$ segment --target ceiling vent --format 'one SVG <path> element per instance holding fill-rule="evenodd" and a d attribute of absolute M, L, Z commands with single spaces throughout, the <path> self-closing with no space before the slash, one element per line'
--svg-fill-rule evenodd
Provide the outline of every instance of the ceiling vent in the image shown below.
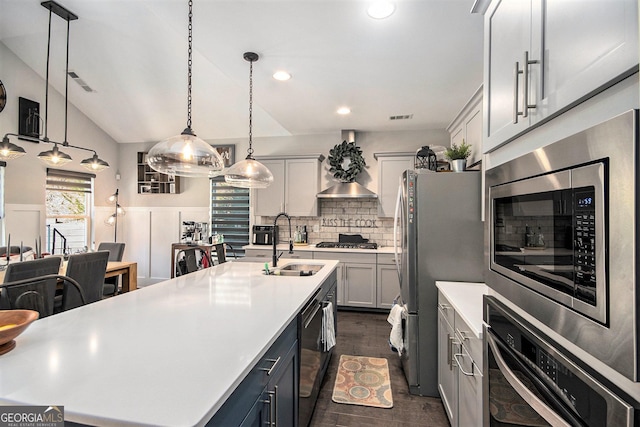
<path fill-rule="evenodd" d="M 77 83 L 87 92 L 96 92 L 82 79 L 81 79 L 77 73 L 73 71 L 69 71 L 68 73 L 69 77 L 70 77 Z"/>
<path fill-rule="evenodd" d="M 399 115 L 391 116 L 390 115 L 389 120 L 395 121 L 393 120 L 408 120 L 413 118 L 413 114 L 410 114 L 406 115 Z"/>

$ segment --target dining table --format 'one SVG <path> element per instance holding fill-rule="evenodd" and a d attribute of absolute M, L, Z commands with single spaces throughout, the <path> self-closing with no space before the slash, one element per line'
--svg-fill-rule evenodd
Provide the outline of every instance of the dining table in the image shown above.
<path fill-rule="evenodd" d="M 137 262 L 125 261 L 111 261 L 106 264 L 105 278 L 121 276 L 122 278 L 122 292 L 129 292 L 137 289 Z M 67 261 L 62 261 L 59 274 L 64 275 L 66 272 Z M 5 270 L 1 270 L 0 273 L 0 283 L 4 282 Z"/>

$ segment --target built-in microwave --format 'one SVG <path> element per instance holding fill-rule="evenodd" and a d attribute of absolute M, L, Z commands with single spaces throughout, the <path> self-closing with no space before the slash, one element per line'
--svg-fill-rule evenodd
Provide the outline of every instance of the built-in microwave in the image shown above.
<path fill-rule="evenodd" d="M 606 161 L 602 160 L 595 163 L 494 186 L 490 191 L 493 208 L 491 215 L 491 269 L 548 297 L 555 301 L 603 324 L 607 323 L 607 275 L 605 253 L 607 239 L 605 223 L 606 206 L 605 191 Z"/>
<path fill-rule="evenodd" d="M 634 381 L 639 381 L 639 363 L 638 302 L 640 298 L 637 282 L 636 245 L 640 236 L 637 218 L 638 192 L 638 111 L 632 110 L 581 132 L 548 145 L 488 170 L 485 177 L 485 252 L 486 262 L 485 280 L 491 288 L 591 355 Z"/>

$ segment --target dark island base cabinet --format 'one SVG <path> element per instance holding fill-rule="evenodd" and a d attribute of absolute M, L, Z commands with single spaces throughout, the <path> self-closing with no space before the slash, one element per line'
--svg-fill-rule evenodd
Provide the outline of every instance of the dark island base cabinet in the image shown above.
<path fill-rule="evenodd" d="M 289 426 L 296 426 L 298 422 L 299 353 L 298 344 L 298 321 L 296 317 L 291 323 L 227 400 L 222 407 L 207 424 L 207 426 L 262 426 L 266 425 Z"/>

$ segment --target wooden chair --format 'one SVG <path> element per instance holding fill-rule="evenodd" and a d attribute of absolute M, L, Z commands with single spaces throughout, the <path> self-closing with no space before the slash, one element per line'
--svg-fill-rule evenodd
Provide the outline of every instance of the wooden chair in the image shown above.
<path fill-rule="evenodd" d="M 98 301 L 102 299 L 103 293 L 104 278 L 109 256 L 109 251 L 98 251 L 86 253 L 70 255 L 67 265 L 66 275 L 76 281 L 80 286 L 84 294 L 84 302 L 75 288 L 65 285 L 62 298 L 61 306 L 62 312 L 86 304 Z"/>
<path fill-rule="evenodd" d="M 98 247 L 98 251 L 109 250 L 109 255 L 108 262 L 117 262 L 122 261 L 123 256 L 125 248 L 125 243 L 101 242 Z M 112 277 L 104 279 L 103 292 L 103 296 L 114 296 L 118 294 L 119 288 L 119 281 L 120 277 Z"/>
<path fill-rule="evenodd" d="M 4 281 L 0 295 L 0 307 L 12 309 L 19 308 L 27 308 L 36 310 L 40 313 L 40 317 L 46 317 L 54 313 L 54 301 L 57 281 L 56 277 L 49 277 L 59 273 L 61 262 L 61 257 L 50 257 L 46 258 L 26 261 L 9 264 L 5 273 Z"/>

